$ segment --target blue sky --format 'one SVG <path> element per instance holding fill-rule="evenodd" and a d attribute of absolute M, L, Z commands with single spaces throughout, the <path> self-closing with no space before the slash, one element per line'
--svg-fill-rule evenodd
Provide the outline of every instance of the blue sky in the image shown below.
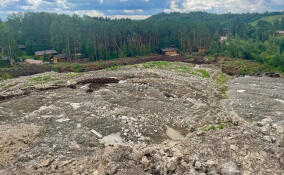
<path fill-rule="evenodd" d="M 95 16 L 107 16 L 115 18 L 120 18 L 143 19 L 160 12 L 164 12 L 168 13 L 173 12 L 180 12 L 203 11 L 214 13 L 229 13 L 227 12 L 236 13 L 256 12 L 275 11 L 284 11 L 284 0 L 0 0 L 0 18 L 5 19 L 10 13 L 26 12 L 30 11 L 33 12 L 37 12 L 41 11 L 50 12 L 63 13 L 72 15 L 73 14 Z"/>

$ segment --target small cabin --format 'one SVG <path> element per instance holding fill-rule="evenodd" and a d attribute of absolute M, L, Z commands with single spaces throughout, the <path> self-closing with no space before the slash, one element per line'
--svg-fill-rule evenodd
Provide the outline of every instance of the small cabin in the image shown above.
<path fill-rule="evenodd" d="M 63 62 L 65 62 L 67 61 L 67 58 L 66 54 L 60 54 L 53 56 L 54 57 L 50 60 L 54 63 Z"/>
<path fill-rule="evenodd" d="M 26 49 L 25 45 L 18 45 L 18 49 L 22 50 L 22 51 L 26 50 Z"/>
<path fill-rule="evenodd" d="M 176 48 L 162 48 L 164 49 L 160 49 L 162 50 L 162 54 L 168 56 L 178 56 L 179 54 L 178 53 L 178 49 Z"/>
<path fill-rule="evenodd" d="M 193 55 L 204 55 L 207 51 L 208 53 L 208 48 L 207 47 L 197 46 L 199 47 L 194 47 L 193 50 Z"/>
<path fill-rule="evenodd" d="M 48 55 L 46 56 L 51 57 L 57 54 L 57 51 L 53 50 L 44 50 L 42 51 L 37 51 L 35 52 L 35 56 L 37 56 L 41 58 L 45 57 L 44 56 L 44 55 Z"/>
<path fill-rule="evenodd" d="M 280 30 L 276 32 L 278 36 L 284 36 L 284 31 L 280 31 Z"/>

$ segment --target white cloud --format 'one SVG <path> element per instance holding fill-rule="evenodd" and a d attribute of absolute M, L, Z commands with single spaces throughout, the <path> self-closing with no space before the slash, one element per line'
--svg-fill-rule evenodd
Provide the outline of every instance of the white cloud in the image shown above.
<path fill-rule="evenodd" d="M 234 13 L 255 12 L 262 12 L 269 11 L 273 10 L 273 5 L 283 6 L 283 10 L 284 8 L 284 1 L 282 0 L 271 0 L 271 2 L 269 2 L 265 0 L 197 0 L 169 0 L 169 8 L 164 10 L 166 12 L 180 12 L 201 11 L 210 11 L 219 13 L 230 12 Z"/>
<path fill-rule="evenodd" d="M 5 7 L 10 4 L 17 2 L 19 2 L 19 0 L 1 0 L 0 5 L 0 9 Z"/>
<path fill-rule="evenodd" d="M 65 9 L 70 7 L 72 5 L 67 1 L 69 0 L 57 0 L 56 2 L 58 7 L 61 7 Z"/>
<path fill-rule="evenodd" d="M 140 13 L 144 11 L 141 9 L 135 9 L 133 10 L 123 10 L 124 13 Z"/>
<path fill-rule="evenodd" d="M 99 11 L 95 10 L 79 10 L 77 11 L 68 11 L 71 13 L 76 14 L 80 16 L 84 16 L 84 15 L 92 17 L 104 17 L 105 15 L 105 14 Z"/>
<path fill-rule="evenodd" d="M 110 18 L 115 19 L 113 18 L 122 19 L 127 19 L 138 20 L 142 20 L 150 17 L 152 15 L 113 15 L 115 16 L 110 16 Z"/>

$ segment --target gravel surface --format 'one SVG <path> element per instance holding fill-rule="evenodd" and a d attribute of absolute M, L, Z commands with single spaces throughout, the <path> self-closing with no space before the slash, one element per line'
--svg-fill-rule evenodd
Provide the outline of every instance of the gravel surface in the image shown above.
<path fill-rule="evenodd" d="M 214 79 L 220 70 L 183 63 L 173 63 L 183 69 L 177 69 L 172 67 L 146 68 L 142 65 L 128 66 L 115 70 L 105 70 L 82 73 L 58 73 L 50 72 L 32 76 L 3 81 L 0 86 L 0 136 L 0 168 L 0 174 L 91 174 L 96 175 L 119 174 L 124 175 L 133 174 L 280 174 L 284 172 L 284 163 L 283 118 L 283 79 L 278 79 L 246 77 L 230 80 L 228 86 L 227 99 L 223 99 L 219 86 Z M 207 79 L 197 72 L 201 69 L 205 70 L 211 75 Z"/>

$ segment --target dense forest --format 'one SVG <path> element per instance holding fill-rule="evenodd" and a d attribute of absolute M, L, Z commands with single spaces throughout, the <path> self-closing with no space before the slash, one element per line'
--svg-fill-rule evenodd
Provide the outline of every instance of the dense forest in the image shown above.
<path fill-rule="evenodd" d="M 284 38 L 276 35 L 276 30 L 284 30 L 284 14 L 279 12 L 267 13 L 259 14 L 255 13 L 241 14 L 212 14 L 201 12 L 193 12 L 188 14 L 176 13 L 167 14 L 163 13 L 155 15 L 145 20 L 114 19 L 104 18 L 98 18 L 62 15 L 50 13 L 34 13 L 14 14 L 9 16 L 5 22 L 0 22 L 0 58 L 7 58 L 11 64 L 33 55 L 37 51 L 51 49 L 55 49 L 60 53 L 64 53 L 71 59 L 87 58 L 91 61 L 143 55 L 157 52 L 159 48 L 168 47 L 175 47 L 179 48 L 181 53 L 190 54 L 195 47 L 206 47 L 210 49 L 207 54 L 215 56 L 227 56 L 255 60 L 262 63 L 269 64 L 279 69 L 284 70 Z M 228 36 L 227 41 L 220 42 L 220 36 Z M 18 47 L 20 45 L 25 45 L 26 49 L 23 53 Z M 265 20 L 266 17 L 277 16 L 274 20 Z"/>

